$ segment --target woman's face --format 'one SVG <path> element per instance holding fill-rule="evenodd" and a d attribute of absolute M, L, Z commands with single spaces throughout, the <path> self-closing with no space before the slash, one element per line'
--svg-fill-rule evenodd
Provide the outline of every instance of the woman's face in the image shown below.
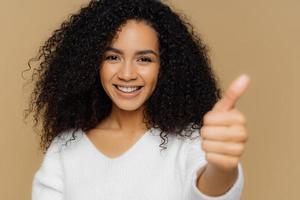
<path fill-rule="evenodd" d="M 100 72 L 101 83 L 104 89 L 113 102 L 113 105 L 123 110 L 132 111 L 137 109 L 144 105 L 145 101 L 150 97 L 155 88 L 159 71 L 160 64 L 159 57 L 159 44 L 157 34 L 153 28 L 143 22 L 138 22 L 134 20 L 129 20 L 116 35 L 111 44 L 104 54 L 104 59 L 101 65 Z"/>

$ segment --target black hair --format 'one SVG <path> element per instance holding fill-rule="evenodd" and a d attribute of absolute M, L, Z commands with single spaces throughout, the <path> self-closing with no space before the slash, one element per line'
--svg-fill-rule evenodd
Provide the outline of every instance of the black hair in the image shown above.
<path fill-rule="evenodd" d="M 147 22 L 158 34 L 160 59 L 160 69 L 158 82 L 152 95 L 145 103 L 145 121 L 148 127 L 155 127 L 161 129 L 160 136 L 163 142 L 160 146 L 167 143 L 167 134 L 183 135 L 181 133 L 191 133 L 192 130 L 201 128 L 204 114 L 210 110 L 220 97 L 220 90 L 218 86 L 216 77 L 212 70 L 208 55 L 207 47 L 202 41 L 189 22 L 185 19 L 183 14 L 176 13 L 167 5 L 161 2 L 153 0 L 102 0 L 96 1 L 92 0 L 61 24 L 60 28 L 54 31 L 49 39 L 40 47 L 37 57 L 30 59 L 28 65 L 31 70 L 31 61 L 40 61 L 38 67 L 33 69 L 32 80 L 36 80 L 34 89 L 31 95 L 29 106 L 25 111 L 25 119 L 30 113 L 34 113 L 33 118 L 36 126 L 41 119 L 42 129 L 40 147 L 46 151 L 52 140 L 57 136 L 70 129 L 87 131 L 95 127 L 98 123 L 109 115 L 112 106 L 112 102 L 103 89 L 101 83 L 98 71 L 103 58 L 104 50 L 111 42 L 118 29 L 130 19 Z"/>

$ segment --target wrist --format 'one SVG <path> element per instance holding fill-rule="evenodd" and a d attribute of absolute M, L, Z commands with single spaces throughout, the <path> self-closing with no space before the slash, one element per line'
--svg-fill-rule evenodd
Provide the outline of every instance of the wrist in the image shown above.
<path fill-rule="evenodd" d="M 227 192 L 232 186 L 237 178 L 238 173 L 238 169 L 237 167 L 233 169 L 229 170 L 227 170 L 221 169 L 215 166 L 208 163 L 202 172 L 199 176 L 197 180 L 197 186 L 200 191 L 207 195 L 212 196 L 219 196 Z"/>

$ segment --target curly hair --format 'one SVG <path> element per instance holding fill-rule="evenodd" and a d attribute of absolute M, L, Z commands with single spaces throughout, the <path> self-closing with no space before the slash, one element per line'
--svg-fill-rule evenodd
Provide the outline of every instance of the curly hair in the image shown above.
<path fill-rule="evenodd" d="M 80 8 L 78 12 L 69 16 L 40 48 L 36 57 L 30 59 L 28 63 L 29 69 L 32 69 L 31 61 L 41 61 L 34 70 L 31 81 L 36 80 L 30 99 L 29 106 L 25 111 L 25 119 L 33 112 L 34 127 L 42 120 L 42 130 L 40 136 L 40 147 L 45 152 L 55 137 L 70 129 L 75 130 L 72 135 L 74 140 L 74 132 L 80 129 L 87 131 L 95 127 L 98 123 L 109 115 L 112 106 L 112 102 L 102 87 L 99 75 L 99 66 L 103 59 L 104 52 L 121 26 L 125 24 L 127 20 L 132 19 L 146 22 L 158 33 L 160 58 L 161 62 L 157 85 L 150 98 L 145 102 L 144 119 L 148 127 L 160 128 L 161 146 L 167 143 L 169 134 L 188 136 L 181 133 L 191 133 L 193 129 L 200 129 L 203 123 L 202 119 L 205 113 L 210 110 L 221 96 L 216 76 L 212 70 L 208 54 L 208 48 L 202 41 L 184 15 L 174 11 L 167 5 L 161 2 L 153 0 L 92 0 L 85 6 Z"/>

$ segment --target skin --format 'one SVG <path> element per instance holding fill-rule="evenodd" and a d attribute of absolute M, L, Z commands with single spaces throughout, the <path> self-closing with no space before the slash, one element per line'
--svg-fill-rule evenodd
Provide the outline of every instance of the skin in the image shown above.
<path fill-rule="evenodd" d="M 250 80 L 247 75 L 242 75 L 232 82 L 225 94 L 214 106 L 211 111 L 207 112 L 204 117 L 204 124 L 200 131 L 202 135 L 202 141 L 201 145 L 203 150 L 205 151 L 206 159 L 208 163 L 203 172 L 198 176 L 197 187 L 204 193 L 211 196 L 219 196 L 226 192 L 233 184 L 236 180 L 238 171 L 237 166 L 244 150 L 248 135 L 246 129 L 246 118 L 241 112 L 234 108 L 238 100 L 245 92 Z"/>
<path fill-rule="evenodd" d="M 88 132 L 87 135 L 102 152 L 111 157 L 116 157 L 128 149 L 146 132 L 147 128 L 143 121 L 144 102 L 150 97 L 156 86 L 160 66 L 159 53 L 159 46 L 157 34 L 151 27 L 143 22 L 138 22 L 130 19 L 117 34 L 112 43 L 105 53 L 103 62 L 100 67 L 99 75 L 101 79 L 101 83 L 104 89 L 113 102 L 111 114 L 94 129 Z M 143 86 L 140 94 L 133 98 L 128 99 L 120 96 L 117 90 L 113 84 L 122 85 L 139 86 Z"/>
<path fill-rule="evenodd" d="M 130 19 L 122 28 L 115 38 L 110 46 L 105 53 L 105 59 L 101 66 L 99 73 L 101 80 L 101 84 L 113 103 L 111 114 L 94 129 L 86 134 L 99 150 L 110 158 L 114 158 L 119 156 L 130 148 L 146 132 L 146 126 L 143 121 L 143 115 L 144 103 L 151 95 L 156 86 L 160 65 L 159 56 L 159 45 L 157 35 L 154 29 L 143 22 L 138 22 Z M 199 176 L 197 182 L 198 189 L 205 194 L 212 196 L 218 196 L 226 192 L 236 180 L 237 176 L 237 167 L 239 159 L 243 152 L 247 136 L 245 125 L 246 121 L 244 115 L 233 107 L 237 101 L 245 91 L 249 81 L 248 76 L 241 76 L 238 80 L 234 81 L 227 91 L 222 99 L 216 103 L 212 110 L 207 113 L 204 117 L 204 126 L 200 129 L 202 136 L 202 148 L 206 154 L 206 158 L 208 162 L 205 168 Z M 114 84 L 123 85 L 132 85 L 143 86 L 141 93 L 136 97 L 129 99 L 120 96 L 115 88 Z"/>

